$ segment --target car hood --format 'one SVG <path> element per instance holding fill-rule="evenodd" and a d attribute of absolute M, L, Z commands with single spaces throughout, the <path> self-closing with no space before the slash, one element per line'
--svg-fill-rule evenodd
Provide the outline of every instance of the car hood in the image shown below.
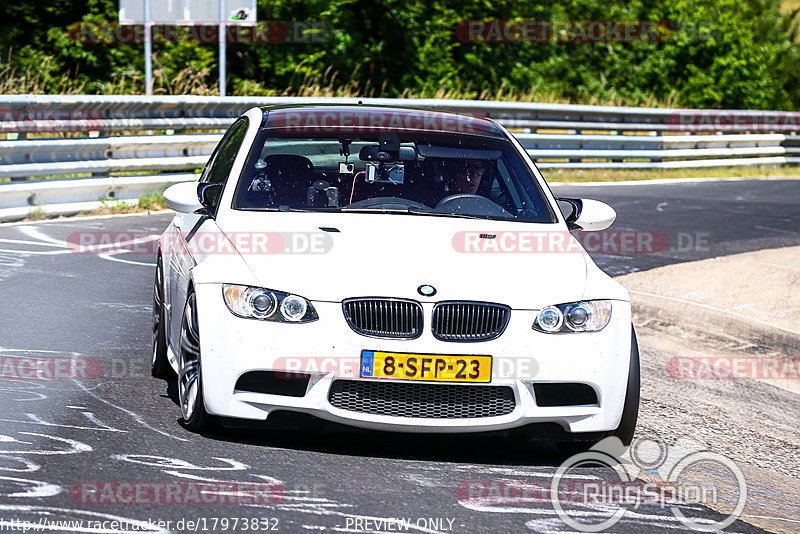
<path fill-rule="evenodd" d="M 506 222 L 403 214 L 238 212 L 235 217 L 218 223 L 221 230 L 234 245 L 260 285 L 267 288 L 298 294 L 314 301 L 338 302 L 347 298 L 368 296 L 406 298 L 427 302 L 450 300 L 469 300 L 502 303 L 517 309 L 539 309 L 545 305 L 580 300 L 584 293 L 587 274 L 587 256 L 579 245 L 554 246 L 523 246 L 524 236 L 529 234 L 528 245 L 539 235 L 558 235 L 567 240 L 573 239 L 560 225 Z M 430 297 L 419 295 L 418 288 L 425 284 L 433 286 L 437 293 Z"/>

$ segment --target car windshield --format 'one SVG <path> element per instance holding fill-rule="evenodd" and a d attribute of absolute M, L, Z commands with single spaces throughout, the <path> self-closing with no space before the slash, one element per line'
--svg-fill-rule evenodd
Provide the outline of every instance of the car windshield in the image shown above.
<path fill-rule="evenodd" d="M 416 132 L 366 135 L 343 132 L 328 136 L 292 136 L 270 129 L 262 129 L 239 181 L 232 208 L 242 210 L 313 210 L 339 212 L 395 212 L 424 215 L 516 220 L 529 222 L 552 223 L 555 219 L 528 167 L 509 140 L 477 136 Z"/>

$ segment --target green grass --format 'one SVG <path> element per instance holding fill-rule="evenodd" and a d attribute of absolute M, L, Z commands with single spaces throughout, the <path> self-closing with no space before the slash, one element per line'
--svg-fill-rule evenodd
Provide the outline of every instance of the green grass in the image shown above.
<path fill-rule="evenodd" d="M 85 213 L 92 215 L 102 215 L 107 214 L 111 215 L 120 214 L 156 211 L 167 209 L 162 193 L 158 191 L 152 191 L 142 195 L 134 202 L 127 200 L 119 200 L 104 198 L 100 199 L 102 206 L 96 210 Z"/>
<path fill-rule="evenodd" d="M 36 206 L 31 208 L 28 214 L 27 220 L 37 221 L 45 219 L 49 217 L 41 206 Z"/>
<path fill-rule="evenodd" d="M 168 209 L 163 197 L 163 194 L 157 191 L 153 191 L 145 195 L 140 196 L 138 202 L 138 208 L 143 211 L 155 211 Z"/>
<path fill-rule="evenodd" d="M 574 98 L 565 95 L 560 88 L 538 85 L 525 89 L 513 89 L 504 84 L 492 89 L 475 90 L 468 83 L 450 88 L 441 87 L 437 82 L 431 82 L 418 89 L 402 91 L 400 98 L 422 98 L 496 100 L 503 101 L 659 107 L 677 107 L 679 95 L 674 91 L 660 98 L 646 91 L 634 96 L 620 94 L 613 90 L 599 94 L 595 92 L 585 92 Z M 0 58 L 0 94 L 87 94 L 120 95 L 144 93 L 144 81 L 140 72 L 133 71 L 114 77 L 108 81 L 94 83 L 90 85 L 56 69 L 51 58 L 39 65 L 20 68 L 10 65 L 10 58 L 4 62 Z M 384 89 L 362 86 L 357 82 L 337 83 L 338 73 L 329 68 L 322 75 L 306 76 L 294 86 L 276 88 L 251 80 L 236 80 L 229 92 L 230 96 L 364 97 L 379 97 L 386 96 Z M 175 76 L 167 77 L 162 69 L 156 69 L 163 74 L 153 78 L 153 95 L 186 95 L 215 96 L 219 94 L 216 81 L 187 67 Z"/>

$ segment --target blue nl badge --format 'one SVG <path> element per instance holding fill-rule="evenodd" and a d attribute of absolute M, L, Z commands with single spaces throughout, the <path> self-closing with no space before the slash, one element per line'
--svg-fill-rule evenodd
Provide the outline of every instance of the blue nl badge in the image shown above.
<path fill-rule="evenodd" d="M 369 377 L 373 376 L 374 352 L 370 351 L 363 351 L 361 361 L 361 377 Z"/>

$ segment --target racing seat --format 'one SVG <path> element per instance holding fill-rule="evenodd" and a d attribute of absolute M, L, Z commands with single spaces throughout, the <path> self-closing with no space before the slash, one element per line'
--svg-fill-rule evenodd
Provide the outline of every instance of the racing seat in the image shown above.
<path fill-rule="evenodd" d="M 268 155 L 264 160 L 265 166 L 257 171 L 252 185 L 248 188 L 246 200 L 248 205 L 267 207 L 276 207 L 281 205 L 298 206 L 305 206 L 307 188 L 314 183 L 314 168 L 311 160 L 303 156 L 287 154 Z"/>

